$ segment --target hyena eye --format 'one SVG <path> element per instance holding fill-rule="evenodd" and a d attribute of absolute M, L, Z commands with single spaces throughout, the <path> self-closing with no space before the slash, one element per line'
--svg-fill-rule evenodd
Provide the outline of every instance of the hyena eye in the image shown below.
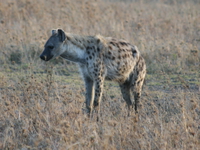
<path fill-rule="evenodd" d="M 55 47 L 53 46 L 49 46 L 46 48 L 52 49 Z"/>

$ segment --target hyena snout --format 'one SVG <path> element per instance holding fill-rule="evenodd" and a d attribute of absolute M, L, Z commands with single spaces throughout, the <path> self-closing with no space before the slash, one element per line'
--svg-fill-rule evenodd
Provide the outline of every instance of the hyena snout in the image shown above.
<path fill-rule="evenodd" d="M 45 55 L 40 55 L 40 58 L 45 61 L 47 58 Z"/>
<path fill-rule="evenodd" d="M 53 55 L 49 54 L 46 54 L 44 51 L 40 56 L 41 59 L 45 61 L 48 61 L 53 58 Z"/>

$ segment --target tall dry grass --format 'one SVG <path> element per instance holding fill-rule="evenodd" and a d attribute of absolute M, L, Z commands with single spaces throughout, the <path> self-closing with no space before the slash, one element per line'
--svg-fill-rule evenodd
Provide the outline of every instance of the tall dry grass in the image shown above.
<path fill-rule="evenodd" d="M 200 145 L 200 52 L 200 3 L 196 0 L 191 1 L 183 0 L 159 0 L 155 1 L 139 0 L 115 1 L 95 0 L 87 1 L 77 0 L 73 1 L 65 0 L 52 1 L 38 0 L 33 1 L 29 0 L 7 1 L 0 0 L 0 26 L 1 30 L 0 43 L 1 47 L 0 54 L 0 149 L 18 149 L 22 150 L 31 149 L 160 149 L 198 149 Z M 125 103 L 120 95 L 118 86 L 111 82 L 106 82 L 101 108 L 101 119 L 97 123 L 95 115 L 90 120 L 84 112 L 84 85 L 79 76 L 75 65 L 59 58 L 47 63 L 42 62 L 38 56 L 42 52 L 44 44 L 53 28 L 61 28 L 68 32 L 79 34 L 90 35 L 100 34 L 124 39 L 138 46 L 147 63 L 147 76 L 141 100 L 141 107 L 138 115 L 132 114 L 128 117 Z"/>

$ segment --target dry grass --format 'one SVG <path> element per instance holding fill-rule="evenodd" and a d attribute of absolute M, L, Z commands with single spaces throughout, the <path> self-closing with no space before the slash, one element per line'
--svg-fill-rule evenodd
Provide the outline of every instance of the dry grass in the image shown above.
<path fill-rule="evenodd" d="M 192 149 L 197 150 L 200 145 L 200 24 L 200 3 L 196 0 L 191 1 L 181 0 L 161 0 L 149 2 L 136 0 L 132 2 L 94 0 L 88 1 L 76 0 L 72 2 L 68 0 L 49 1 L 41 0 L 9 0 L 5 1 L 0 0 L 0 26 L 1 30 L 0 43 L 1 47 L 0 56 L 0 149 L 18 149 L 22 150 L 31 149 L 114 149 L 131 149 L 153 149 L 157 150 L 172 149 Z M 48 39 L 51 29 L 61 27 L 68 32 L 89 35 L 99 34 L 125 39 L 138 46 L 146 60 L 148 69 L 148 74 L 141 101 L 141 107 L 138 115 L 132 114 L 128 117 L 125 103 L 120 95 L 118 86 L 112 82 L 106 82 L 101 110 L 101 119 L 97 122 L 95 118 L 89 119 L 84 112 L 84 86 L 75 65 L 59 58 L 47 63 L 42 62 L 38 56 L 42 52 L 44 43 Z"/>

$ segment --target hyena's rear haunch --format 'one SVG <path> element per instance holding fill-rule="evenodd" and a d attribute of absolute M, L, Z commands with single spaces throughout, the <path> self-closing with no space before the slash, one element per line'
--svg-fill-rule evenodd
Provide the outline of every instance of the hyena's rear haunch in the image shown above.
<path fill-rule="evenodd" d="M 99 35 L 95 36 L 82 36 L 71 34 L 67 34 L 61 29 L 56 30 L 52 30 L 52 34 L 46 43 L 44 47 L 45 48 L 43 52 L 40 56 L 41 59 L 47 61 L 56 57 L 59 56 L 70 61 L 72 61 L 78 64 L 84 80 L 86 89 L 86 106 L 90 113 L 94 106 L 95 107 L 98 106 L 98 111 L 100 108 L 100 104 L 102 96 L 104 80 L 112 80 L 118 82 L 121 89 L 122 95 L 128 106 L 129 109 L 133 104 L 131 100 L 131 93 L 132 91 L 134 96 L 135 102 L 135 110 L 137 113 L 137 106 L 141 95 L 141 91 L 146 73 L 146 67 L 145 62 L 143 58 L 140 54 L 136 46 L 134 46 L 123 40 L 119 40 L 108 37 L 103 37 Z"/>

